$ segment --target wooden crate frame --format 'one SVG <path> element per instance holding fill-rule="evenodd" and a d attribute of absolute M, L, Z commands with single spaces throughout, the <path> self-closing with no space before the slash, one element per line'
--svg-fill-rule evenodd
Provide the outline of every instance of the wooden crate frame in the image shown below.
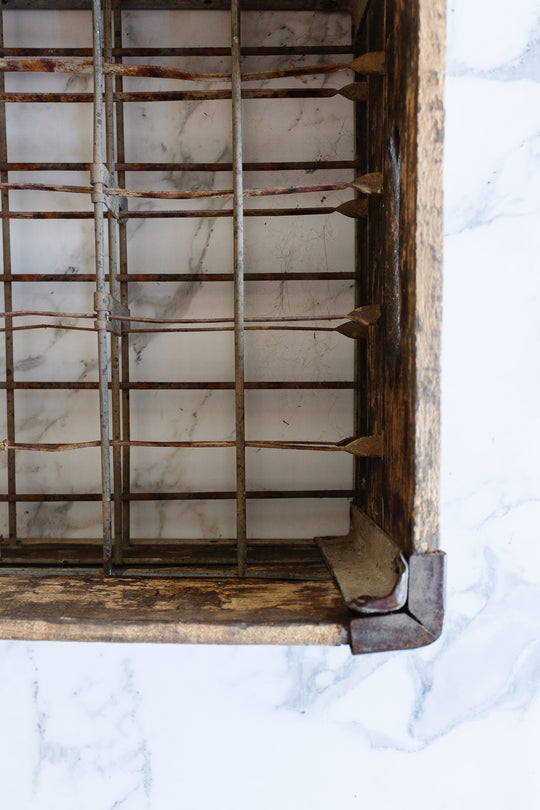
<path fill-rule="evenodd" d="M 357 352 L 357 383 L 367 394 L 367 404 L 357 403 L 356 436 L 369 443 L 357 458 L 350 533 L 347 538 L 322 539 L 319 545 L 334 577 L 319 581 L 296 577 L 266 580 L 246 575 L 246 534 L 242 527 L 242 474 L 238 481 L 238 578 L 203 578 L 125 575 L 115 559 L 115 517 L 110 473 L 104 467 L 104 575 L 81 570 L 76 577 L 57 570 L 29 572 L 19 566 L 0 566 L 0 636 L 9 638 L 193 642 L 213 643 L 350 644 L 354 653 L 421 646 L 438 638 L 442 620 L 444 557 L 438 550 L 439 449 L 439 337 L 441 312 L 443 83 L 445 9 L 442 0 L 353 0 L 349 5 L 337 2 L 244 2 L 242 9 L 345 10 L 353 14 L 354 54 L 384 54 L 384 68 L 376 61 L 364 63 L 365 99 L 356 103 L 357 161 L 360 176 L 383 176 L 382 193 L 364 196 L 367 215 L 357 221 L 358 278 L 357 305 L 380 305 L 383 318 L 367 328 L 366 350 Z M 103 189 L 120 181 L 106 153 L 103 130 L 98 135 L 91 180 L 96 208 L 97 242 L 105 217 L 115 217 L 120 210 Z M 98 284 L 95 305 L 100 339 L 107 341 L 107 316 L 127 316 L 119 297 Z M 228 3 L 160 0 L 126 0 L 117 8 L 229 8 Z M 3 9 L 91 8 L 86 0 L 5 0 Z M 4 257 L 9 249 L 9 212 L 6 188 L 2 192 Z M 104 82 L 99 39 L 93 61 L 97 87 Z M 3 112 L 2 183 L 10 184 Z M 237 192 L 235 224 L 241 245 L 242 204 Z M 10 277 L 4 265 L 5 310 L 10 310 Z M 17 447 L 10 425 L 6 448 L 11 459 Z M 102 458 L 107 465 L 109 436 L 101 433 Z M 241 153 L 236 155 L 237 175 L 241 178 Z M 109 393 L 101 386 L 102 402 L 108 405 Z M 5 389 L 13 393 L 8 373 Z M 9 330 L 5 350 L 9 357 Z"/>

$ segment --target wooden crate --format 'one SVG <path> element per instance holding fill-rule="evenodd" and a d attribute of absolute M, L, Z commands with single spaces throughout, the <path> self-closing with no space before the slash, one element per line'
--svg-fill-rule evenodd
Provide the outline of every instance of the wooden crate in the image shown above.
<path fill-rule="evenodd" d="M 114 4 L 94 0 L 93 49 L 15 48 L 3 42 L 2 74 L 53 72 L 93 75 L 95 91 L 23 91 L 3 81 L 0 111 L 4 307 L 6 420 L 4 502 L 7 528 L 0 545 L 0 636 L 6 638 L 214 643 L 349 644 L 354 653 L 424 646 L 437 638 L 442 627 L 444 556 L 439 550 L 439 350 L 442 238 L 442 170 L 445 7 L 441 0 L 354 0 L 242 2 L 242 10 L 350 15 L 351 40 L 274 48 L 242 46 L 239 9 L 233 4 L 230 75 L 202 67 L 200 76 L 170 65 L 170 57 L 222 58 L 223 46 L 128 48 L 123 13 L 135 10 L 166 14 L 172 9 L 210 14 L 231 8 L 218 0 L 127 0 Z M 68 322 L 37 315 L 39 329 L 83 327 L 98 334 L 98 381 L 19 379 L 13 346 L 25 321 L 14 304 L 14 289 L 72 280 L 13 266 L 12 244 L 14 220 L 92 219 L 95 230 L 94 272 L 75 278 L 97 285 L 91 310 Z M 352 310 L 338 319 L 318 313 L 246 318 L 244 292 L 249 282 L 289 283 L 295 274 L 259 273 L 244 263 L 244 219 L 331 215 L 354 219 L 354 268 L 349 272 L 306 271 L 301 283 L 340 280 L 354 284 Z M 230 102 L 232 111 L 231 159 L 189 165 L 185 159 L 160 167 L 167 172 L 231 172 L 233 208 L 219 208 L 211 196 L 204 212 L 189 207 L 201 187 L 189 187 L 185 212 L 181 193 L 160 194 L 171 210 L 132 207 L 130 171 L 149 172 L 158 164 L 129 161 L 125 141 L 130 103 L 160 103 Z M 133 284 L 205 284 L 208 278 L 134 273 L 131 219 L 198 217 L 230 219 L 234 253 L 233 272 L 215 266 L 216 279 L 234 289 L 234 316 L 216 326 L 213 318 L 165 318 L 158 308 L 150 328 L 138 309 Z M 297 99 L 342 99 L 354 124 L 356 150 L 349 160 L 285 161 L 245 162 L 240 98 Z M 331 330 L 354 341 L 353 381 L 251 380 L 245 371 L 244 344 L 250 329 L 298 330 L 298 319 L 314 333 Z M 318 390 L 346 388 L 354 398 L 351 412 L 352 436 L 338 440 L 245 438 L 245 396 L 251 390 Z M 234 381 L 133 381 L 130 348 L 134 329 L 174 330 L 175 351 L 186 344 L 185 330 L 217 329 L 234 335 Z M 233 439 L 180 440 L 133 438 L 134 390 L 189 390 L 195 386 L 230 391 L 235 400 Z M 9 110 L 72 102 L 86 104 L 94 113 L 93 157 L 84 163 L 15 162 L 11 157 Z M 131 480 L 134 453 L 142 446 L 181 452 L 204 447 L 235 452 L 235 489 L 135 490 Z M 16 398 L 29 390 L 44 398 L 48 390 L 95 391 L 100 439 L 51 443 L 20 440 L 16 412 Z M 295 499 L 318 505 L 334 498 L 350 506 L 350 532 L 332 537 L 257 537 L 250 533 L 248 505 Z M 202 501 L 230 504 L 235 510 L 235 536 L 168 539 L 133 536 L 133 502 L 152 515 L 157 503 Z M 316 454 L 353 457 L 354 471 L 349 489 L 338 488 L 330 476 L 326 486 L 251 488 L 245 456 L 254 449 L 300 454 L 310 463 Z M 101 461 L 101 492 L 21 492 L 17 485 L 18 454 L 85 453 L 83 445 L 97 448 Z M 22 536 L 17 526 L 24 504 L 102 504 L 102 538 Z M 94 208 L 28 212 L 13 210 L 10 194 L 37 191 L 25 172 L 87 172 L 85 184 L 68 190 L 65 184 L 41 178 L 42 192 L 85 194 Z M 88 0 L 4 0 L 3 14 L 91 9 Z M 261 187 L 272 203 L 245 194 L 244 172 L 271 177 L 288 170 L 306 173 L 286 189 L 266 180 Z M 351 171 L 351 182 L 313 182 L 312 172 Z M 285 193 L 318 194 L 316 205 L 287 205 Z M 351 200 L 331 207 L 319 196 L 348 189 Z M 141 90 L 130 81 L 159 79 L 159 89 Z M 262 61 L 253 69 L 241 69 L 241 55 Z M 331 76 L 334 84 L 310 85 L 312 76 Z M 291 58 L 290 68 L 274 67 L 270 58 Z"/>

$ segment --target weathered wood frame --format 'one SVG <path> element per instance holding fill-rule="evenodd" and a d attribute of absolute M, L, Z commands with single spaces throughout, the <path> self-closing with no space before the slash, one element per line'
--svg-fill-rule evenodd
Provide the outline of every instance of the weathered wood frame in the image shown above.
<path fill-rule="evenodd" d="M 0 577 L 0 637 L 9 638 L 240 643 L 350 643 L 354 653 L 419 646 L 437 638 L 442 622 L 443 556 L 438 550 L 439 450 L 439 349 L 442 245 L 442 157 L 445 0 L 388 0 L 384 26 L 377 28 L 372 20 L 382 3 L 354 0 L 345 7 L 352 12 L 359 50 L 385 50 L 387 57 L 387 77 L 371 77 L 367 113 L 378 121 L 378 140 L 370 140 L 365 155 L 365 171 L 384 171 L 386 189 L 392 181 L 392 156 L 387 148 L 393 132 L 399 132 L 400 177 L 399 190 L 399 229 L 395 232 L 396 209 L 391 200 L 381 209 L 374 201 L 364 232 L 359 226 L 358 249 L 367 269 L 364 294 L 371 303 L 384 302 L 386 322 L 382 341 L 370 341 L 363 366 L 369 402 L 357 425 L 367 433 L 385 429 L 384 462 L 372 458 L 358 463 L 357 481 L 366 480 L 367 486 L 359 487 L 355 504 L 380 526 L 409 559 L 409 586 L 406 607 L 385 615 L 355 616 L 347 608 L 335 584 L 328 582 L 262 582 L 258 580 L 127 579 L 80 576 L 6 574 Z M 243 8 L 338 10 L 346 5 L 336 2 L 268 2 L 243 2 Z M 5 0 L 4 9 L 41 8 L 89 8 L 87 1 Z M 123 8 L 209 8 L 209 3 L 125 0 Z M 398 277 L 390 276 L 392 257 L 388 247 L 393 238 L 398 254 Z M 210 8 L 229 8 L 229 3 L 213 0 Z M 366 126 L 359 112 L 358 127 Z"/>

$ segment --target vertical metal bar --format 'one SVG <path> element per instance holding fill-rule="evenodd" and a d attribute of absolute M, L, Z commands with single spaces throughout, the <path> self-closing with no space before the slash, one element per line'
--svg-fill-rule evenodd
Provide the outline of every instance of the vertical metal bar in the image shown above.
<path fill-rule="evenodd" d="M 113 544 L 113 562 L 117 565 L 122 564 L 122 463 L 121 448 L 114 446 L 113 452 L 114 531 Z M 120 372 L 120 337 L 111 333 L 111 395 L 112 417 L 112 439 L 117 440 L 121 439 Z M 119 243 L 118 220 L 110 210 L 108 216 L 109 280 L 110 294 L 118 301 L 120 300 L 120 286 L 118 278 Z M 113 78 L 106 75 L 104 84 L 105 94 L 106 143 L 107 168 L 110 174 L 115 175 L 115 139 L 113 89 Z M 104 35 L 104 57 L 108 62 L 112 61 L 113 42 L 111 0 L 104 0 L 103 9 Z"/>
<path fill-rule="evenodd" d="M 355 341 L 354 349 L 355 361 L 354 420 L 354 435 L 359 436 L 368 434 L 367 407 L 367 386 L 368 382 L 367 361 L 367 343 L 363 341 Z M 355 219 L 355 267 L 357 274 L 355 285 L 355 308 L 371 300 L 368 279 L 369 269 L 368 230 L 368 223 L 366 218 Z M 367 104 L 354 103 L 355 144 L 355 159 L 358 163 L 360 173 L 367 173 L 369 162 L 368 153 L 369 131 L 369 118 L 367 112 Z M 365 509 L 367 497 L 368 460 L 360 457 L 354 457 L 354 467 L 355 505 Z M 367 30 L 369 21 L 367 18 L 362 28 L 360 38 L 357 37 L 355 54 L 368 51 L 368 41 Z"/>
<path fill-rule="evenodd" d="M 92 181 L 94 189 L 93 197 L 94 207 L 95 240 L 96 289 L 98 294 L 97 315 L 98 359 L 100 415 L 102 486 L 103 540 L 103 557 L 104 573 L 108 575 L 112 574 L 112 520 L 109 415 L 107 336 L 107 318 L 108 310 L 103 307 L 103 301 L 106 290 L 105 272 L 104 225 L 105 203 L 103 180 L 99 173 L 106 160 L 103 58 L 103 37 L 101 4 L 100 0 L 93 0 L 93 41 L 94 105 L 93 174 Z"/>
<path fill-rule="evenodd" d="M 9 534 L 9 544 L 16 543 L 17 531 L 16 503 L 14 499 L 16 495 L 16 478 L 15 451 L 8 449 L 7 454 L 8 493 L 10 497 L 8 508 Z M 6 374 L 6 383 L 14 382 L 13 333 L 9 330 L 12 325 L 12 318 L 5 318 L 5 325 L 7 330 L 4 334 Z M 3 218 L 1 226 L 2 234 L 3 271 L 6 276 L 11 276 L 11 259 L 10 222 L 8 218 Z M 7 429 L 7 439 L 11 442 L 15 442 L 15 414 L 14 405 L 15 393 L 13 388 L 6 388 Z M 0 159 L 5 165 L 8 159 L 7 148 L 6 104 L 0 103 Z M 4 311 L 13 311 L 12 290 L 11 281 L 4 281 Z M 5 212 L 9 211 L 9 191 L 1 190 L 1 211 Z M 3 31 L 3 12 L 0 8 L 0 47 L 4 46 Z M 0 75 L 0 93 L 5 91 L 5 73 Z M 8 171 L 1 171 L 0 178 L 2 183 L 8 183 Z"/>
<path fill-rule="evenodd" d="M 130 469 L 130 446 L 122 447 L 122 547 L 128 546 L 130 542 L 130 525 L 131 503 L 129 497 L 131 480 Z M 130 437 L 130 391 L 128 385 L 130 377 L 129 368 L 129 335 L 124 334 L 121 339 L 122 382 L 124 386 L 121 393 L 122 403 L 122 433 L 124 440 L 129 441 Z M 119 101 L 116 105 L 116 148 L 118 163 L 125 163 L 125 130 L 123 102 Z M 123 218 L 119 223 L 119 253 L 120 269 L 124 280 L 128 271 L 127 233 L 127 221 Z M 114 34 L 115 48 L 122 48 L 122 11 L 118 0 L 113 0 L 114 18 Z M 129 282 L 122 280 L 120 287 L 120 299 L 122 304 L 127 307 L 129 299 Z M 118 172 L 117 179 L 119 187 L 125 187 L 125 171 Z M 115 88 L 118 93 L 123 91 L 123 77 L 117 77 Z M 123 212 L 128 209 L 128 198 L 121 198 L 119 211 Z M 122 61 L 122 57 L 118 57 L 117 61 Z"/>
<path fill-rule="evenodd" d="M 232 104 L 233 172 L 233 223 L 234 257 L 235 381 L 236 458 L 237 548 L 238 576 L 246 576 L 247 554 L 246 507 L 245 416 L 244 411 L 244 254 L 243 207 L 242 139 L 240 11 L 239 0 L 232 0 L 231 7 Z"/>
<path fill-rule="evenodd" d="M 367 172 L 384 172 L 385 152 L 389 134 L 384 123 L 388 120 L 386 105 L 386 76 L 371 75 L 367 78 L 368 96 L 366 110 L 369 120 Z M 381 333 L 376 333 L 367 343 L 367 433 L 380 434 L 384 431 L 385 374 L 384 342 L 381 338 Z M 367 221 L 368 235 L 369 265 L 367 269 L 367 279 L 370 301 L 382 305 L 384 301 L 385 257 L 384 211 L 372 197 Z M 385 516 L 386 488 L 384 461 L 380 459 L 369 459 L 367 463 L 367 514 L 382 527 L 386 528 Z M 384 50 L 387 42 L 385 30 L 386 2 L 374 4 L 371 10 L 368 34 L 368 46 L 370 50 Z"/>

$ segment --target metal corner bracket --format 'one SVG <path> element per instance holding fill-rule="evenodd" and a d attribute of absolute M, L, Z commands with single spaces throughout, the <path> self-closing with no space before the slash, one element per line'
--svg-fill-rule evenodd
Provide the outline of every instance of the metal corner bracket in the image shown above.
<path fill-rule="evenodd" d="M 444 607 L 445 553 L 439 551 L 422 554 L 413 554 L 409 559 L 409 585 L 406 606 L 398 612 L 352 618 L 349 627 L 349 641 L 353 654 L 409 649 L 427 646 L 438 639 L 442 631 Z"/>

